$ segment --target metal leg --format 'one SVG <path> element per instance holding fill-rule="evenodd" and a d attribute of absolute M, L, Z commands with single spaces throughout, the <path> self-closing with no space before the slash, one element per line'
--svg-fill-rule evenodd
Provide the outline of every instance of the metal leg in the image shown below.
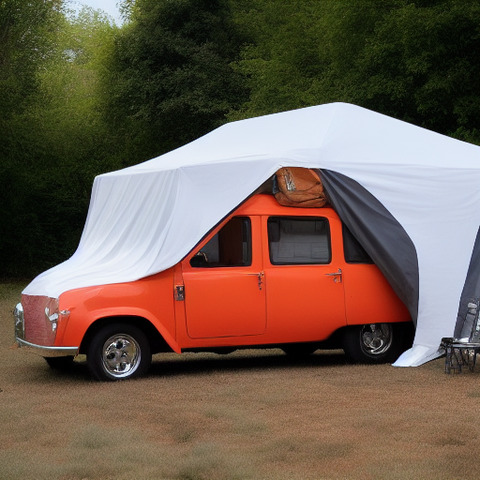
<path fill-rule="evenodd" d="M 472 373 L 475 369 L 477 356 L 480 352 L 480 345 L 461 345 L 457 344 L 445 345 L 446 356 L 445 359 L 445 373 L 461 373 L 463 367 L 467 367 Z"/>

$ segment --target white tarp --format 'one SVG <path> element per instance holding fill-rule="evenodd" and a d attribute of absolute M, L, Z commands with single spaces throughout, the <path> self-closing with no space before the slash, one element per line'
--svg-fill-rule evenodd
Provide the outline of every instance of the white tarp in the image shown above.
<path fill-rule="evenodd" d="M 26 294 L 57 297 L 64 291 L 85 286 L 132 281 L 161 271 L 180 261 L 213 226 L 282 166 L 298 166 L 333 170 L 354 179 L 378 199 L 404 228 L 416 247 L 419 270 L 419 296 L 418 319 L 414 347 L 397 361 L 397 365 L 418 365 L 436 356 L 441 337 L 453 335 L 459 301 L 480 221 L 480 148 L 349 104 L 334 103 L 235 122 L 223 126 L 193 142 L 159 157 L 126 169 L 98 176 L 95 180 L 86 225 L 77 251 L 70 259 L 37 277 L 25 290 Z"/>

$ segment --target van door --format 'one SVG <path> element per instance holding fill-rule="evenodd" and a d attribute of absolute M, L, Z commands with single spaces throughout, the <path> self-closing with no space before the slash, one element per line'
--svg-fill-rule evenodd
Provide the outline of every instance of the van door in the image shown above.
<path fill-rule="evenodd" d="M 264 277 L 261 262 L 261 246 L 258 237 L 256 242 L 252 242 L 252 232 L 260 231 L 260 219 L 256 217 L 233 217 L 205 244 L 184 260 L 182 265 L 185 290 L 185 306 L 187 331 L 190 338 L 205 338 L 259 335 L 265 331 L 266 317 Z"/>
<path fill-rule="evenodd" d="M 325 339 L 336 330 L 346 324 L 341 244 L 339 220 L 316 216 L 281 216 L 265 218 L 263 231 L 268 237 L 268 254 L 264 260 L 267 294 L 267 316 L 268 330 L 278 343 L 289 342 L 316 341 Z"/>

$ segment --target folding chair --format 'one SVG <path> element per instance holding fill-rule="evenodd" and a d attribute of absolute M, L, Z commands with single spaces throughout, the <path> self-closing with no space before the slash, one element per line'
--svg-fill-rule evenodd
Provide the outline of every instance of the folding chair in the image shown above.
<path fill-rule="evenodd" d="M 463 367 L 468 367 L 469 370 L 473 372 L 475 368 L 477 354 L 480 353 L 480 299 L 470 300 L 467 306 L 467 311 L 464 324 L 467 328 L 471 325 L 470 333 L 469 337 L 462 338 L 446 337 L 442 339 L 442 345 L 445 349 L 446 354 L 445 361 L 445 373 L 461 373 Z"/>

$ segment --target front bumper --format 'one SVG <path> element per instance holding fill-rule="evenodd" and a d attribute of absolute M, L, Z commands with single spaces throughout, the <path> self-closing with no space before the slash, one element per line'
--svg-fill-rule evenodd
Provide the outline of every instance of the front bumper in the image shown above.
<path fill-rule="evenodd" d="M 69 347 L 71 346 L 63 347 L 49 346 L 37 345 L 29 342 L 23 339 L 16 337 L 16 342 L 18 346 L 27 351 L 44 357 L 55 357 L 74 356 L 78 355 L 79 351 L 79 347 Z"/>
<path fill-rule="evenodd" d="M 46 345 L 26 340 L 26 338 L 30 338 L 26 334 L 26 329 L 24 312 L 22 304 L 20 303 L 14 308 L 15 335 L 15 339 L 18 346 L 32 353 L 45 357 L 77 356 L 80 347 L 76 346 L 56 346 Z M 46 343 L 47 337 L 41 329 L 39 337 Z M 51 330 L 56 331 L 56 324 L 54 329 Z M 54 339 L 54 336 L 49 338 Z"/>

